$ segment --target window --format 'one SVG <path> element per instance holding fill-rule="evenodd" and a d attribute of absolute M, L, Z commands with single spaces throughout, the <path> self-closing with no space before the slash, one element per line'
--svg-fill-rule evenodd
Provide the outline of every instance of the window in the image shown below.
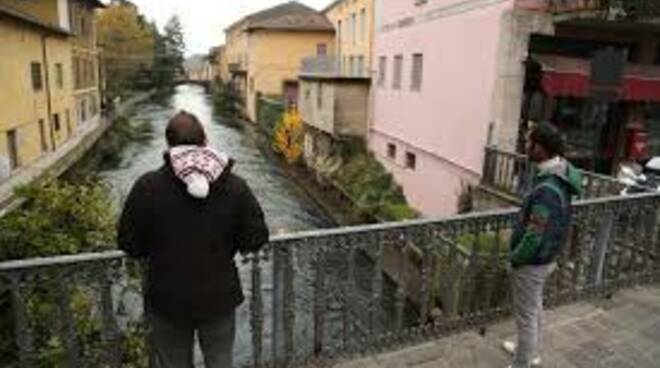
<path fill-rule="evenodd" d="M 386 82 L 386 77 L 387 59 L 385 56 L 381 56 L 379 59 L 378 81 L 378 86 L 380 87 L 384 87 Z"/>
<path fill-rule="evenodd" d="M 254 91 L 255 86 L 254 77 L 250 77 L 249 82 L 249 87 L 250 91 Z"/>
<path fill-rule="evenodd" d="M 96 82 L 96 65 L 94 61 L 95 60 L 90 60 L 90 70 L 91 86 L 93 86 Z"/>
<path fill-rule="evenodd" d="M 70 137 L 72 133 L 72 128 L 70 116 L 70 110 L 68 109 L 66 109 L 65 115 L 66 119 L 67 133 Z"/>
<path fill-rule="evenodd" d="M 403 56 L 401 55 L 397 55 L 394 59 L 394 68 L 393 85 L 392 85 L 394 89 L 401 89 L 402 76 L 403 62 Z"/>
<path fill-rule="evenodd" d="M 95 116 L 97 112 L 97 105 L 96 96 L 92 95 L 90 98 L 90 116 Z"/>
<path fill-rule="evenodd" d="M 317 85 L 317 108 L 320 109 L 323 107 L 322 94 L 323 96 L 323 87 L 322 83 L 319 82 Z"/>
<path fill-rule="evenodd" d="M 63 87 L 63 67 L 61 63 L 57 63 L 55 66 L 56 72 L 56 83 L 58 88 L 62 89 Z"/>
<path fill-rule="evenodd" d="M 327 54 L 327 45 L 324 43 L 322 43 L 317 45 L 317 56 L 326 56 Z"/>
<path fill-rule="evenodd" d="M 349 74 L 350 76 L 354 76 L 355 74 L 355 58 L 354 56 L 350 56 L 349 61 Z"/>
<path fill-rule="evenodd" d="M 81 84 L 82 80 L 81 75 L 80 58 L 75 57 L 73 61 L 73 69 L 75 90 L 81 88 Z"/>
<path fill-rule="evenodd" d="M 43 86 L 42 73 L 41 68 L 41 64 L 37 62 L 32 62 L 31 65 L 31 72 L 32 84 L 34 91 L 38 91 L 42 90 Z"/>
<path fill-rule="evenodd" d="M 423 74 L 423 54 L 414 54 L 413 57 L 412 64 L 411 87 L 411 91 L 420 91 L 422 86 Z"/>
<path fill-rule="evenodd" d="M 367 34 L 366 19 L 366 9 L 362 8 L 360 12 L 360 30 L 361 40 L 365 42 Z"/>
<path fill-rule="evenodd" d="M 340 54 L 342 39 L 342 22 L 343 21 L 339 20 L 337 26 L 337 54 Z"/>
<path fill-rule="evenodd" d="M 305 98 L 306 100 L 310 100 L 311 96 L 311 89 L 308 85 L 305 89 Z"/>
<path fill-rule="evenodd" d="M 42 152 L 47 152 L 48 150 L 48 146 L 46 138 L 46 130 L 45 123 L 43 119 L 40 119 L 38 123 L 39 125 L 40 139 Z"/>
<path fill-rule="evenodd" d="M 60 130 L 60 119 L 59 114 L 53 114 L 53 122 L 55 132 Z"/>
<path fill-rule="evenodd" d="M 408 168 L 414 170 L 416 167 L 416 155 L 410 152 L 406 152 L 406 168 Z"/>
<path fill-rule="evenodd" d="M 393 160 L 396 159 L 396 154 L 397 148 L 396 150 L 396 145 L 392 143 L 388 143 L 387 146 L 387 154 L 388 158 L 393 159 Z"/>
<path fill-rule="evenodd" d="M 87 118 L 87 105 L 85 100 L 83 100 L 82 99 L 79 114 L 80 112 L 80 122 L 86 122 Z"/>
<path fill-rule="evenodd" d="M 364 56 L 360 55 L 362 56 L 358 56 L 357 61 L 357 75 L 360 76 L 364 76 Z"/>
<path fill-rule="evenodd" d="M 355 44 L 357 39 L 356 28 L 357 17 L 356 13 L 353 13 L 351 16 L 351 31 L 352 43 Z"/>
<path fill-rule="evenodd" d="M 7 147 L 9 158 L 9 162 L 11 170 L 15 170 L 19 165 L 18 146 L 17 131 L 14 129 L 7 131 Z"/>

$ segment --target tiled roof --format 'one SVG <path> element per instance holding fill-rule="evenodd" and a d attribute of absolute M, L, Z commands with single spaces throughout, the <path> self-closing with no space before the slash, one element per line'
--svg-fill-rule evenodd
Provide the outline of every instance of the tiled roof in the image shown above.
<path fill-rule="evenodd" d="M 227 29 L 231 29 L 240 26 L 246 31 L 251 31 L 261 29 L 286 30 L 295 31 L 325 31 L 329 32 L 334 31 L 334 27 L 324 15 L 316 10 L 311 8 L 296 1 L 292 1 L 261 11 L 250 15 L 233 24 Z"/>

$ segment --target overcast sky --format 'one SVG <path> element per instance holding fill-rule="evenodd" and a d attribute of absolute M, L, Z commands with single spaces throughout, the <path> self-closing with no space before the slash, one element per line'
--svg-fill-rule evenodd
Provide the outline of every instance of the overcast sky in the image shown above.
<path fill-rule="evenodd" d="M 155 20 L 161 29 L 172 15 L 178 14 L 183 24 L 187 49 L 185 54 L 207 53 L 210 47 L 224 43 L 224 29 L 245 15 L 271 7 L 287 1 L 288 0 L 131 0 L 147 18 Z M 316 9 L 321 9 L 330 4 L 332 0 L 300 0 L 300 2 Z"/>

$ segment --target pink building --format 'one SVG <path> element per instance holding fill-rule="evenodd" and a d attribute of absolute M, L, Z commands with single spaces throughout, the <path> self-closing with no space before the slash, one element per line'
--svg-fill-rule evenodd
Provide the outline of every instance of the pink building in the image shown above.
<path fill-rule="evenodd" d="M 521 112 L 527 98 L 525 60 L 539 52 L 544 56 L 565 55 L 578 37 L 584 45 L 601 45 L 609 40 L 597 39 L 617 32 L 594 31 L 595 23 L 581 22 L 578 18 L 590 13 L 599 1 L 576 0 L 570 8 L 558 8 L 552 0 L 379 0 L 376 5 L 376 24 L 374 46 L 373 108 L 369 134 L 369 147 L 402 186 L 410 204 L 427 216 L 454 214 L 457 210 L 457 200 L 463 184 L 478 183 L 482 170 L 485 144 L 495 144 L 507 150 L 515 150 L 520 128 L 527 126 L 528 115 Z M 641 40 L 647 37 L 638 36 L 630 29 L 619 29 L 622 33 L 611 43 L 620 47 L 625 40 Z M 547 98 L 543 110 L 550 121 L 561 95 Z M 657 45 L 657 35 L 645 45 Z M 602 27 L 610 27 L 605 21 L 598 21 Z M 573 18 L 569 14 L 583 12 Z"/>

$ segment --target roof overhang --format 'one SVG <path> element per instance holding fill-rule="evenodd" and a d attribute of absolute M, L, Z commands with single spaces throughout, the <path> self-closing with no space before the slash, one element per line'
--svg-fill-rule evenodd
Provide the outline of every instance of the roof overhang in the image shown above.
<path fill-rule="evenodd" d="M 69 31 L 61 27 L 46 23 L 28 14 L 8 6 L 0 4 L 0 17 L 7 17 L 47 32 L 63 36 L 72 36 L 73 34 Z"/>

